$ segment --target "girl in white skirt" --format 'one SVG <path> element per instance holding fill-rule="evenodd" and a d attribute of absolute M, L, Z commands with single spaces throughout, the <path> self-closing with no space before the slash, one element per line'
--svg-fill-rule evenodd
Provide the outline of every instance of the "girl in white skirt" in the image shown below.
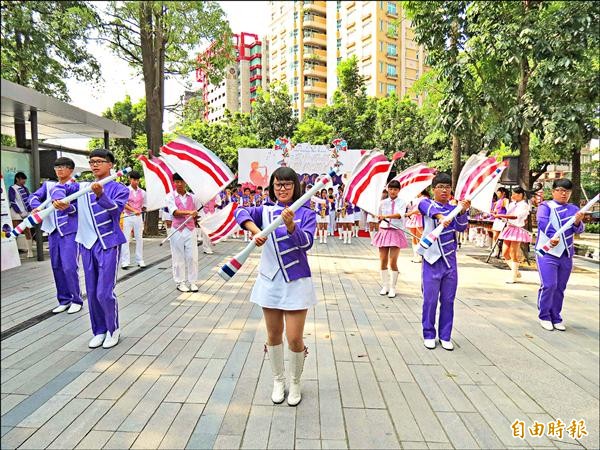
<path fill-rule="evenodd" d="M 289 349 L 289 362 L 290 382 L 287 402 L 291 406 L 297 405 L 301 400 L 300 378 L 303 371 L 304 361 L 307 351 L 303 339 L 303 331 L 308 309 L 317 303 L 317 300 L 306 253 L 312 248 L 316 224 L 315 212 L 306 205 L 301 207 L 295 212 L 289 209 L 290 205 L 301 197 L 302 193 L 296 172 L 288 167 L 280 167 L 272 173 L 268 189 L 270 198 L 275 204 L 266 204 L 256 207 L 238 207 L 235 214 L 236 220 L 241 227 L 251 232 L 257 246 L 264 246 L 259 266 L 257 278 L 251 294 L 250 301 L 262 307 L 268 335 L 265 350 L 268 353 L 274 380 L 272 400 L 275 404 L 283 402 L 285 395 L 285 385 L 283 339 L 284 325 Z M 274 221 L 278 216 L 282 216 L 283 224 L 267 237 L 256 237 L 260 230 Z"/>
<path fill-rule="evenodd" d="M 408 246 L 404 233 L 401 229 L 406 210 L 406 202 L 398 197 L 400 186 L 398 180 L 393 180 L 388 183 L 387 189 L 389 197 L 381 202 L 378 213 L 378 218 L 380 221 L 379 230 L 373 239 L 372 244 L 379 248 L 380 263 L 382 287 L 380 295 L 388 294 L 389 299 L 396 296 L 395 288 L 398 277 L 397 259 L 401 248 L 405 248 Z M 388 261 L 391 270 L 388 276 Z M 384 221 L 385 218 L 390 221 Z"/>
<path fill-rule="evenodd" d="M 529 215 L 530 209 L 530 205 L 527 199 L 525 190 L 520 187 L 516 187 L 513 191 L 511 198 L 511 202 L 508 207 L 506 214 L 500 215 L 496 215 L 496 218 L 509 220 L 507 225 L 498 238 L 503 240 L 503 256 L 512 270 L 511 276 L 506 283 L 516 283 L 521 276 L 519 269 L 519 265 L 521 257 L 520 247 L 522 242 L 529 243 L 532 241 L 530 233 L 523 228 Z"/>
<path fill-rule="evenodd" d="M 319 238 L 319 243 L 327 243 L 327 230 L 329 222 L 329 212 L 330 214 L 329 206 L 330 204 L 327 197 L 327 190 L 323 188 L 317 196 L 324 202 L 320 203 L 315 203 L 316 210 L 317 226 L 317 234 Z"/>

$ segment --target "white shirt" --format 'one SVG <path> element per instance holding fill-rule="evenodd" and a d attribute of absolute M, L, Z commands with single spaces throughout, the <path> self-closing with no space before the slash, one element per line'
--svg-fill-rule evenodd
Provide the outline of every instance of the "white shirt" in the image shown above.
<path fill-rule="evenodd" d="M 389 198 L 384 199 L 380 204 L 378 214 L 385 216 L 400 214 L 402 218 L 398 219 L 388 219 L 389 223 L 383 220 L 380 224 L 380 228 L 398 228 L 403 226 L 403 219 L 405 215 L 407 205 L 405 201 L 399 197 L 396 197 L 396 199 L 392 200 Z"/>
<path fill-rule="evenodd" d="M 523 228 L 524 226 L 530 211 L 530 206 L 528 202 L 524 200 L 521 201 L 517 202 L 512 201 L 509 205 L 507 209 L 507 215 L 512 216 L 516 216 L 516 219 L 509 219 L 508 222 L 511 225 Z"/>

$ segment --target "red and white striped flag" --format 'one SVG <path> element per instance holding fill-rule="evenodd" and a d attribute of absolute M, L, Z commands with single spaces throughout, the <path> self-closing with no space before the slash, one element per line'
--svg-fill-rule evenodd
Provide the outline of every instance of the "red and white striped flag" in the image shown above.
<path fill-rule="evenodd" d="M 172 178 L 173 172 L 161 157 L 154 157 L 148 158 L 141 154 L 138 158 L 142 164 L 143 168 L 146 185 L 146 207 L 148 211 L 159 209 L 166 206 L 166 195 L 175 190 Z"/>
<path fill-rule="evenodd" d="M 483 212 L 490 213 L 493 195 L 500 177 L 508 162 L 504 161 L 498 162 L 495 157 L 486 157 L 484 153 L 473 155 L 468 159 L 460 174 L 455 191 L 454 198 L 457 200 L 471 199 L 472 195 L 478 187 L 485 183 L 485 188 L 477 195 L 472 200 L 471 206 Z M 489 177 L 493 177 L 491 181 Z"/>
<path fill-rule="evenodd" d="M 240 228 L 235 219 L 234 214 L 238 204 L 236 203 L 229 203 L 227 206 L 213 214 L 207 216 L 200 222 L 200 226 L 202 229 L 208 236 L 213 244 L 215 244 L 230 235 L 240 230 Z"/>
<path fill-rule="evenodd" d="M 407 203 L 416 198 L 418 194 L 430 186 L 437 171 L 438 170 L 427 167 L 424 163 L 419 163 L 406 169 L 396 176 L 394 179 L 400 183 L 400 191 L 398 196 Z"/>
<path fill-rule="evenodd" d="M 372 213 L 376 213 L 380 202 L 383 189 L 386 187 L 389 174 L 395 161 L 404 157 L 404 152 L 398 152 L 393 155 L 392 161 L 388 161 L 387 157 L 381 152 L 376 150 L 365 153 L 356 165 L 352 173 L 348 179 L 344 193 L 344 198 L 351 203 L 368 212 Z"/>
<path fill-rule="evenodd" d="M 234 180 L 234 176 L 230 169 L 211 151 L 203 145 L 183 136 L 179 137 L 161 147 L 161 155 L 170 167 L 182 177 L 202 203 L 206 203 L 214 197 L 230 183 Z"/>

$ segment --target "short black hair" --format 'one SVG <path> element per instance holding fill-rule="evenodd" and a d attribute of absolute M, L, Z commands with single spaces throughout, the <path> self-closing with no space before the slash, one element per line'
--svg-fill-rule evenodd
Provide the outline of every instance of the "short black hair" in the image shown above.
<path fill-rule="evenodd" d="M 389 188 L 387 189 L 392 188 L 400 189 L 400 184 L 398 180 L 396 180 L 392 179 L 388 184 L 387 187 Z"/>
<path fill-rule="evenodd" d="M 523 196 L 523 199 L 528 199 L 530 193 L 520 186 L 516 186 L 513 190 L 513 193 L 520 194 L 524 195 Z"/>
<path fill-rule="evenodd" d="M 89 154 L 90 159 L 95 156 L 96 157 L 100 157 L 105 159 L 114 164 L 115 162 L 115 158 L 112 152 L 108 150 L 103 148 L 98 148 L 100 149 L 96 149 L 92 150 Z"/>
<path fill-rule="evenodd" d="M 552 189 L 561 188 L 568 190 L 572 190 L 573 188 L 573 184 L 571 180 L 566 178 L 562 178 L 554 181 L 552 187 Z"/>
<path fill-rule="evenodd" d="M 14 177 L 14 182 L 15 184 L 17 180 L 20 179 L 26 180 L 27 178 L 27 176 L 22 172 L 17 172 Z"/>
<path fill-rule="evenodd" d="M 274 202 L 278 201 L 275 195 L 274 183 L 276 179 L 279 181 L 292 181 L 294 184 L 293 191 L 292 202 L 294 202 L 300 198 L 303 193 L 301 190 L 298 174 L 290 167 L 278 167 L 272 174 L 270 178 L 268 189 L 269 193 L 269 198 Z"/>
<path fill-rule="evenodd" d="M 182 177 L 177 173 L 175 173 L 177 172 L 173 173 L 173 181 L 184 181 Z"/>
<path fill-rule="evenodd" d="M 73 160 L 69 158 L 65 157 L 60 157 L 56 159 L 54 163 L 54 167 L 63 166 L 65 166 L 71 169 L 75 169 L 75 164 Z"/>
<path fill-rule="evenodd" d="M 141 177 L 140 173 L 138 171 L 132 170 L 128 175 L 130 179 L 134 179 L 139 180 Z"/>
<path fill-rule="evenodd" d="M 432 181 L 432 187 L 436 187 L 439 184 L 452 184 L 452 180 L 449 174 L 443 172 L 441 173 L 436 174 Z"/>

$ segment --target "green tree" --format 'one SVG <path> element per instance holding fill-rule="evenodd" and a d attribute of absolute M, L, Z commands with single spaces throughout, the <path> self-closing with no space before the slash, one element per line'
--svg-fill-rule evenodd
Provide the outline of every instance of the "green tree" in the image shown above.
<path fill-rule="evenodd" d="M 358 59 L 354 56 L 347 60 L 340 62 L 337 67 L 337 74 L 339 82 L 338 88 L 334 94 L 332 105 L 328 105 L 318 109 L 318 116 L 320 120 L 333 127 L 335 136 L 343 137 L 348 143 L 349 148 L 372 148 L 375 128 L 376 112 L 376 99 L 367 96 L 365 78 L 359 74 Z"/>
<path fill-rule="evenodd" d="M 424 140 L 427 136 L 426 122 L 422 116 L 417 105 L 408 98 L 400 99 L 394 94 L 387 97 L 380 98 L 377 103 L 377 116 L 375 134 L 375 143 L 376 147 L 387 150 L 389 154 L 399 151 L 406 151 L 406 156 L 398 163 L 404 168 L 422 161 L 430 161 L 434 156 L 434 149 Z"/>
<path fill-rule="evenodd" d="M 334 128 L 331 126 L 323 122 L 317 118 L 308 117 L 301 121 L 298 125 L 293 137 L 293 141 L 297 143 L 308 143 L 318 145 L 325 144 L 329 144 L 333 138 L 334 134 Z"/>
<path fill-rule="evenodd" d="M 84 1 L 9 1 L 1 0 L 0 5 L 1 19 L 1 58 L 0 73 L 2 78 L 55 97 L 65 101 L 69 100 L 65 79 L 74 78 L 83 81 L 93 80 L 97 82 L 100 78 L 100 70 L 97 60 L 88 52 L 87 45 L 91 32 L 98 25 L 98 17 L 92 3 Z M 25 125 L 15 128 L 18 146 L 25 146 Z"/>
<path fill-rule="evenodd" d="M 142 99 L 136 103 L 132 103 L 130 96 L 126 95 L 125 100 L 116 102 L 113 106 L 102 113 L 102 116 L 121 123 L 131 128 L 132 132 L 132 138 L 118 138 L 110 140 L 110 148 L 115 156 L 117 167 L 131 167 L 139 171 L 143 170 L 137 158 L 138 155 L 146 153 L 147 150 L 145 146 L 140 147 L 138 138 L 145 135 L 146 101 Z M 98 148 L 104 145 L 103 140 L 99 139 L 92 139 L 88 145 L 90 149 Z"/>
<path fill-rule="evenodd" d="M 271 84 L 269 91 L 263 91 L 259 88 L 257 99 L 253 104 L 251 116 L 260 144 L 267 147 L 271 147 L 277 137 L 292 137 L 298 121 L 293 114 L 292 103 L 288 88 L 286 84 L 276 82 Z"/>
<path fill-rule="evenodd" d="M 198 66 L 196 54 L 199 45 L 212 42 L 210 50 L 201 61 L 202 69 L 206 71 L 213 82 L 218 82 L 222 78 L 225 68 L 232 60 L 232 43 L 229 37 L 231 33 L 223 12 L 216 1 L 127 1 L 121 2 L 111 1 L 106 12 L 108 19 L 104 25 L 104 37 L 116 54 L 142 75 L 144 80 L 146 99 L 146 130 L 148 146 L 152 151 L 157 152 L 163 143 L 164 87 L 165 76 L 186 76 Z"/>
<path fill-rule="evenodd" d="M 573 101 L 574 85 L 582 79 L 578 76 L 579 66 L 594 41 L 597 46 L 598 24 L 598 7 L 595 2 L 558 2 L 524 0 L 512 2 L 472 2 L 467 11 L 467 18 L 473 38 L 469 40 L 468 47 L 476 69 L 481 73 L 483 99 L 495 119 L 493 125 L 487 131 L 490 138 L 504 140 L 519 149 L 519 182 L 526 187 L 532 184 L 530 140 L 533 133 L 547 142 L 546 136 L 553 127 L 557 130 L 566 126 L 568 122 L 586 122 L 585 113 L 576 116 L 572 113 L 589 101 L 589 91 Z M 557 145 L 563 142 L 554 138 L 555 151 L 567 156 L 574 147 L 581 148 L 573 139 L 577 133 L 562 134 L 569 145 Z"/>
<path fill-rule="evenodd" d="M 471 128 L 476 126 L 473 121 L 477 116 L 473 109 L 477 95 L 474 91 L 475 83 L 464 52 L 465 44 L 469 37 L 469 28 L 465 17 L 469 1 L 407 1 L 406 11 L 415 28 L 415 35 L 417 42 L 426 48 L 428 64 L 436 69 L 435 74 L 445 87 L 439 103 L 439 118 L 442 128 L 452 135 L 452 172 L 453 184 L 456 184 L 461 168 L 461 141 Z"/>

